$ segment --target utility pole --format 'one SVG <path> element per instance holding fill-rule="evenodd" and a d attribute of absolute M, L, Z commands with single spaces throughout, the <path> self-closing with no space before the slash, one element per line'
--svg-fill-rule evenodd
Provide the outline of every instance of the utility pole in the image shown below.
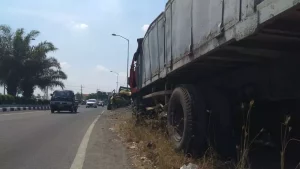
<path fill-rule="evenodd" d="M 81 101 L 83 100 L 83 96 L 82 89 L 83 91 L 83 86 L 81 84 Z"/>
<path fill-rule="evenodd" d="M 97 102 L 99 100 L 98 95 L 98 93 L 99 89 L 96 90 Z"/>
<path fill-rule="evenodd" d="M 45 96 L 44 97 L 47 101 L 49 99 L 48 96 L 49 98 L 48 93 L 48 87 L 46 87 L 44 93 Z"/>
<path fill-rule="evenodd" d="M 120 75 L 117 75 L 117 80 L 116 85 L 117 83 L 116 94 L 118 90 L 118 85 L 119 81 L 118 83 L 118 76 Z"/>
<path fill-rule="evenodd" d="M 129 54 L 130 46 L 130 42 L 127 38 L 128 45 L 127 56 L 127 69 L 126 74 L 127 72 L 126 81 L 126 85 L 128 89 L 129 81 L 129 72 L 128 74 L 129 70 Z"/>
<path fill-rule="evenodd" d="M 3 87 L 4 89 L 3 93 L 5 96 L 6 90 L 6 85 L 4 83 Z"/>

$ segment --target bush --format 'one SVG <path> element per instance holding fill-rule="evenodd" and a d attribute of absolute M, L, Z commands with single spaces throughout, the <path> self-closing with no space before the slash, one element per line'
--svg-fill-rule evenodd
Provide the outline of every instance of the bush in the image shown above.
<path fill-rule="evenodd" d="M 2 104 L 4 96 L 0 93 L 0 106 Z"/>
<path fill-rule="evenodd" d="M 9 95 L 4 95 L 0 94 L 0 105 L 3 104 L 10 104 L 27 105 L 36 105 L 34 104 L 41 105 L 45 105 L 50 104 L 50 101 L 46 100 L 27 99 L 27 98 L 20 97 L 16 97 Z"/>
<path fill-rule="evenodd" d="M 13 96 L 9 95 L 2 95 L 1 93 L 0 98 L 0 104 L 10 104 L 14 103 L 15 99 Z"/>

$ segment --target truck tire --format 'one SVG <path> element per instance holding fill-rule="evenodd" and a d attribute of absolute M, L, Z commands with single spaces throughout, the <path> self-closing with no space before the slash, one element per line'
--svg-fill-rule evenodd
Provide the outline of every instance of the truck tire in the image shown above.
<path fill-rule="evenodd" d="M 169 102 L 168 113 L 168 118 L 167 127 L 169 135 L 176 151 L 182 151 L 182 150 L 186 153 L 190 153 L 194 155 L 202 154 L 207 148 L 206 136 L 207 124 L 207 118 L 204 101 L 201 96 L 199 91 L 192 85 L 182 85 L 174 90 L 172 94 Z"/>
<path fill-rule="evenodd" d="M 212 113 L 211 114 L 211 118 L 210 135 L 211 139 L 210 137 L 211 144 L 214 148 L 222 157 L 227 158 L 236 158 L 236 151 L 235 147 L 236 143 L 236 140 L 233 133 L 234 133 L 233 117 L 232 106 L 230 102 L 230 98 L 229 98 L 224 91 L 212 88 L 207 88 L 207 103 L 208 103 Z"/>

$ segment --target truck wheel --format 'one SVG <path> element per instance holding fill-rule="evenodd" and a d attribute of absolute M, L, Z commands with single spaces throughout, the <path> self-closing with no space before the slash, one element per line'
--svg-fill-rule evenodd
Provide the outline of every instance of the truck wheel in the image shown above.
<path fill-rule="evenodd" d="M 170 137 L 176 151 L 180 151 L 182 150 L 186 153 L 198 154 L 202 154 L 207 148 L 206 137 L 207 121 L 207 117 L 205 109 L 204 98 L 203 100 L 198 90 L 194 86 L 190 85 L 183 85 L 176 88 L 173 92 L 169 102 L 168 113 L 168 121 L 167 126 Z"/>
<path fill-rule="evenodd" d="M 207 100 L 211 108 L 211 119 L 210 134 L 210 138 L 212 145 L 222 157 L 227 158 L 235 158 L 236 151 L 235 146 L 236 141 L 234 135 L 233 136 L 234 131 L 232 105 L 231 105 L 229 97 L 225 94 L 225 92 L 220 90 L 207 88 Z"/>
<path fill-rule="evenodd" d="M 54 113 L 55 112 L 54 109 L 51 109 L 51 113 Z"/>

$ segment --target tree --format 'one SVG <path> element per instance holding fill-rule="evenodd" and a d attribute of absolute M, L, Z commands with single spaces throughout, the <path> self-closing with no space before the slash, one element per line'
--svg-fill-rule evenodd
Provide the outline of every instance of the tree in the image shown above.
<path fill-rule="evenodd" d="M 108 98 L 108 96 L 106 92 L 97 91 L 99 92 L 95 93 L 92 93 L 88 95 L 87 99 L 92 99 L 107 100 Z"/>
<path fill-rule="evenodd" d="M 75 95 L 75 98 L 79 100 L 82 100 L 81 95 L 78 91 Z"/>
<path fill-rule="evenodd" d="M 5 25 L 0 25 L 0 85 L 4 86 L 4 88 L 7 81 L 9 73 L 8 70 L 8 65 L 7 65 L 4 63 L 10 62 L 10 58 L 12 54 L 12 41 L 13 35 L 10 27 L 9 27 Z"/>
<path fill-rule="evenodd" d="M 38 87 L 43 90 L 47 88 L 48 87 L 52 88 L 58 86 L 59 86 L 64 89 L 64 83 L 60 80 L 64 80 L 67 79 L 67 75 L 61 70 L 60 64 L 55 58 L 46 56 L 47 53 L 50 52 L 57 50 L 52 43 L 48 42 L 41 42 L 36 46 L 32 49 L 31 53 L 27 59 L 24 64 L 24 69 L 25 67 L 23 79 L 21 81 L 20 86 L 24 92 L 24 94 L 23 92 L 24 97 L 31 97 L 35 88 Z"/>
<path fill-rule="evenodd" d="M 41 99 L 42 98 L 40 94 L 37 94 L 36 98 L 39 99 Z"/>
<path fill-rule="evenodd" d="M 39 31 L 34 30 L 26 34 L 23 28 L 17 30 L 13 33 L 10 27 L 6 26 L 0 26 L 0 84 L 6 84 L 8 94 L 15 96 L 18 90 L 18 89 L 23 91 L 23 96 L 29 98 L 33 95 L 33 91 L 37 86 L 41 89 L 52 88 L 58 86 L 64 88 L 64 84 L 61 80 L 67 79 L 67 75 L 62 71 L 59 62 L 55 58 L 51 57 L 47 57 L 47 53 L 56 51 L 58 49 L 50 42 L 44 41 L 35 46 L 31 45 L 31 41 L 36 39 L 35 38 L 39 35 Z"/>
<path fill-rule="evenodd" d="M 26 59 L 26 55 L 28 55 L 29 48 L 29 44 L 31 37 L 34 37 L 35 33 L 36 32 L 33 32 L 29 33 L 24 39 L 24 29 L 17 29 L 14 33 L 12 32 L 10 27 L 3 25 L 1 27 L 0 25 L 1 35 L 0 33 L 1 39 L 1 51 L 1 60 L 0 65 L 1 69 L 0 72 L 2 72 L 0 76 L 2 80 L 1 81 L 6 84 L 8 94 L 15 96 L 16 96 L 18 86 L 22 76 L 22 71 L 24 60 Z"/>

